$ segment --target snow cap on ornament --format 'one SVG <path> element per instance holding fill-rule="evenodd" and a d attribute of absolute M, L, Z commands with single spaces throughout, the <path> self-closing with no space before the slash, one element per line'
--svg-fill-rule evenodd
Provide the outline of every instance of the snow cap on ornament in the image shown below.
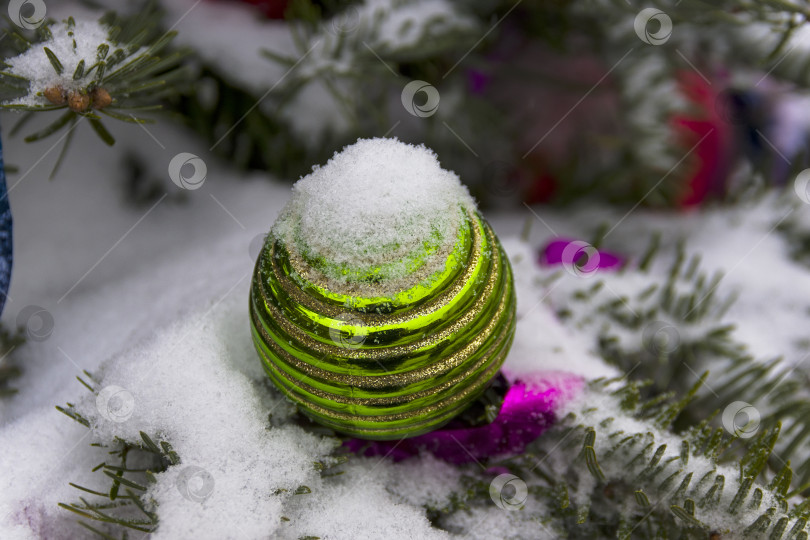
<path fill-rule="evenodd" d="M 442 169 L 434 153 L 423 146 L 408 145 L 393 139 L 358 140 L 295 184 L 291 198 L 271 230 L 256 264 L 250 295 L 251 324 L 254 343 L 271 381 L 311 419 L 345 434 L 368 439 L 388 440 L 419 435 L 440 427 L 469 406 L 485 390 L 503 362 L 511 344 L 515 326 L 515 296 L 510 265 L 497 239 L 456 174 Z"/>

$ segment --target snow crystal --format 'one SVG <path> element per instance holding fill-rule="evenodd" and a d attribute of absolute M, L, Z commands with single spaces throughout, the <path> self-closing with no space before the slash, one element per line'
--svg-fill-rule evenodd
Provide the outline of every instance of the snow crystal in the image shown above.
<path fill-rule="evenodd" d="M 348 465 L 345 473 L 334 482 L 322 489 L 314 490 L 311 495 L 295 497 L 286 509 L 288 516 L 300 532 L 290 538 L 298 538 L 304 534 L 321 538 L 349 539 L 400 538 L 404 539 L 413 538 L 428 540 L 450 538 L 446 532 L 432 527 L 420 505 L 402 504 L 399 498 L 390 492 L 402 487 L 396 485 L 390 471 L 396 467 L 384 466 L 385 462 L 375 459 L 359 459 Z M 429 486 L 433 483 L 430 476 L 419 478 Z"/>
<path fill-rule="evenodd" d="M 532 499 L 528 502 L 531 504 L 530 511 L 505 511 L 492 504 L 475 507 L 473 512 L 456 512 L 442 519 L 442 525 L 453 532 L 463 533 L 462 538 L 476 540 L 490 540 L 494 538 L 500 538 L 550 540 L 565 538 L 565 532 L 554 530 L 542 522 L 542 516 L 550 515 L 550 510 L 534 504 L 536 500 Z"/>
<path fill-rule="evenodd" d="M 116 49 L 116 45 L 109 41 L 109 28 L 96 21 L 86 20 L 78 20 L 72 29 L 65 21 L 51 26 L 52 38 L 34 45 L 18 56 L 5 61 L 10 67 L 7 72 L 30 80 L 29 94 L 10 103 L 33 106 L 38 105 L 46 105 L 50 103 L 42 94 L 47 88 L 59 86 L 66 90 L 85 88 L 96 75 L 96 71 L 87 72 L 97 62 L 98 46 L 107 45 L 111 55 Z M 63 69 L 61 75 L 56 71 L 44 49 L 50 49 L 62 65 Z M 84 76 L 74 81 L 73 76 L 78 64 L 84 60 Z"/>
<path fill-rule="evenodd" d="M 440 246 L 455 243 L 463 211 L 475 210 L 475 203 L 456 174 L 441 168 L 435 153 L 423 146 L 408 145 L 395 139 L 377 138 L 359 141 L 333 156 L 326 165 L 314 167 L 311 174 L 299 180 L 293 188 L 292 198 L 273 230 L 274 236 L 288 243 L 294 239 L 304 244 L 309 256 L 316 258 L 322 257 L 332 265 L 357 269 L 373 268 L 383 265 L 391 270 L 381 272 L 382 280 L 402 278 L 408 275 L 406 256 L 422 249 L 438 237 Z M 443 267 L 446 261 L 443 256 L 433 255 L 424 264 L 424 274 L 429 275 Z M 339 281 L 342 275 L 335 270 L 329 277 Z"/>

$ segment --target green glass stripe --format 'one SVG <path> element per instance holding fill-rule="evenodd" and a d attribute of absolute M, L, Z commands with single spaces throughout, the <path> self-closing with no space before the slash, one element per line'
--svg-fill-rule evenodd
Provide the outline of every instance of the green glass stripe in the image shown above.
<path fill-rule="evenodd" d="M 298 285 L 304 289 L 312 288 L 319 296 L 341 305 L 351 305 L 356 309 L 372 311 L 395 309 L 402 306 L 411 307 L 416 302 L 430 297 L 436 289 L 461 267 L 466 259 L 465 255 L 469 249 L 464 249 L 469 243 L 469 224 L 468 211 L 459 205 L 459 229 L 456 240 L 455 248 L 448 258 L 444 268 L 430 276 L 423 282 L 416 285 L 391 297 L 360 298 L 330 291 L 313 283 L 302 282 Z M 358 269 L 340 269 L 335 265 L 331 265 L 320 259 L 308 257 L 305 244 L 296 237 L 296 243 L 303 258 L 315 268 L 319 268 L 326 274 L 334 274 L 350 276 L 350 281 L 365 282 L 374 282 L 382 275 L 389 274 L 388 265 L 380 265 L 376 268 Z M 412 272 L 417 271 L 426 261 L 429 255 L 439 251 L 445 240 L 437 236 L 422 245 L 422 249 L 418 249 L 403 258 Z"/>
<path fill-rule="evenodd" d="M 348 412 L 361 416 L 373 416 L 398 413 L 416 410 L 443 402 L 452 396 L 472 386 L 480 386 L 483 390 L 487 383 L 495 374 L 499 368 L 505 356 L 500 354 L 507 349 L 511 343 L 512 335 L 506 335 L 500 342 L 494 343 L 486 349 L 486 361 L 476 368 L 463 373 L 464 379 L 459 383 L 432 394 L 417 398 L 412 398 L 413 393 L 401 394 L 401 403 L 390 405 L 372 405 L 348 403 L 342 400 L 342 396 L 331 394 L 332 399 L 327 398 L 316 395 L 306 389 L 304 385 L 312 387 L 313 381 L 305 379 L 293 380 L 270 359 L 262 353 L 266 370 L 274 375 L 274 379 L 280 381 L 303 402 L 310 402 L 333 411 Z M 355 398 L 359 396 L 351 395 L 348 397 Z"/>
<path fill-rule="evenodd" d="M 491 263 L 487 257 L 481 257 L 472 277 L 464 286 L 455 299 L 436 311 L 406 324 L 377 324 L 365 326 L 368 346 L 373 347 L 375 343 L 383 343 L 389 346 L 392 342 L 405 343 L 417 338 L 422 334 L 433 330 L 428 326 L 443 321 L 452 321 L 457 313 L 467 308 L 483 284 L 476 278 L 487 274 Z M 329 332 L 331 328 L 353 327 L 340 319 L 326 316 L 312 311 L 301 305 L 287 295 L 280 284 L 271 263 L 261 268 L 261 282 L 266 298 L 271 299 L 276 307 L 280 309 L 289 320 L 304 330 L 314 339 L 327 343 L 333 342 Z M 481 252 L 486 253 L 491 247 L 485 227 L 478 219 L 475 224 L 481 236 Z M 434 296 L 447 287 L 449 283 L 442 288 L 434 290 Z M 407 307 L 412 310 L 418 307 L 418 302 Z M 461 269 L 450 277 L 460 277 Z M 285 261 L 284 255 L 280 253 L 280 260 Z M 353 300 L 347 300 L 348 304 L 354 304 Z"/>
<path fill-rule="evenodd" d="M 318 387 L 324 391 L 349 396 L 364 397 L 375 397 L 384 392 L 388 395 L 398 389 L 388 387 L 380 389 L 352 388 L 349 389 L 346 385 L 335 380 L 335 375 L 354 375 L 361 370 L 354 369 L 341 374 L 325 371 L 327 367 L 325 358 L 317 358 L 307 354 L 311 360 L 305 364 L 320 369 L 322 374 L 312 374 L 300 370 L 290 365 L 271 348 L 265 342 L 254 326 L 256 346 L 264 356 L 274 358 L 276 363 L 281 366 L 292 379 L 313 378 L 319 382 Z M 403 385 L 398 388 L 403 393 L 414 392 L 431 386 L 440 384 L 458 374 L 467 366 L 474 365 L 478 360 L 478 354 L 474 353 L 470 357 L 456 367 L 444 374 L 428 378 L 410 385 Z M 502 320 L 496 322 L 500 324 L 512 323 L 505 319 L 511 315 L 513 310 L 511 305 L 507 305 Z M 493 334 L 481 344 L 481 349 L 487 348 L 490 341 L 497 339 L 497 334 Z M 276 338 L 272 338 L 275 345 L 279 346 Z M 363 371 L 364 375 L 370 377 L 367 371 Z M 387 372 L 380 375 L 389 375 Z"/>
<path fill-rule="evenodd" d="M 282 381 L 275 378 L 271 372 L 267 374 L 274 383 L 285 395 L 299 406 L 302 412 L 317 422 L 349 435 L 370 439 L 388 440 L 419 435 L 439 428 L 463 410 L 485 390 L 485 386 L 481 388 L 479 393 L 473 395 L 449 409 L 441 410 L 437 414 L 405 419 L 394 422 L 373 422 L 361 419 L 350 421 L 343 421 L 321 414 L 309 407 L 307 402 L 301 400 L 284 385 Z"/>
<path fill-rule="evenodd" d="M 289 253 L 277 242 L 266 245 L 265 251 L 257 264 L 257 271 L 266 279 L 262 280 L 264 286 L 273 285 L 275 295 L 286 296 L 285 288 L 297 290 L 297 298 L 291 300 L 294 305 L 299 301 L 311 306 L 310 310 L 319 313 L 343 313 L 349 308 L 361 318 L 372 324 L 374 320 L 386 321 L 391 320 L 391 316 L 403 313 L 421 313 L 440 298 L 439 291 L 450 290 L 452 282 L 463 281 L 462 276 L 468 272 L 469 261 L 480 255 L 483 223 L 478 219 L 471 217 L 465 224 L 462 237 L 465 245 L 456 247 L 456 252 L 463 253 L 460 264 L 446 267 L 456 266 L 453 272 L 447 272 L 447 278 L 442 282 L 437 282 L 434 288 L 437 294 L 431 294 L 429 298 L 415 300 L 401 308 L 391 312 L 384 310 L 380 312 L 363 308 L 355 308 L 355 298 L 343 298 L 337 304 L 319 295 L 317 291 L 309 286 L 309 282 L 299 278 L 297 283 L 290 278 L 296 272 L 289 257 Z M 473 220 L 477 226 L 472 226 Z"/>
<path fill-rule="evenodd" d="M 464 296 L 460 295 L 450 302 L 452 310 L 444 320 L 433 321 L 433 325 L 418 326 L 413 322 L 408 339 L 394 339 L 398 336 L 384 333 L 369 333 L 363 343 L 363 350 L 343 349 L 337 346 L 328 334 L 328 328 L 319 325 L 318 334 L 327 333 L 328 339 L 316 339 L 330 350 L 334 356 L 351 364 L 353 358 L 366 358 L 366 351 L 378 349 L 389 350 L 395 346 L 407 345 L 417 339 L 421 340 L 426 335 L 434 335 L 453 323 L 475 303 L 482 300 L 479 295 L 489 278 L 492 265 L 488 262 L 480 267 L 480 273 L 476 274 L 464 288 L 462 292 L 467 292 Z M 306 326 L 310 321 L 292 316 L 289 310 L 285 310 L 277 296 L 265 293 L 261 300 L 270 302 L 273 306 L 282 313 L 282 317 L 315 341 L 311 327 L 308 332 Z M 282 329 L 278 328 L 277 333 L 281 334 L 285 340 L 294 340 L 302 350 L 315 345 L 286 334 Z M 265 305 L 260 311 L 264 312 L 262 316 L 268 326 L 277 328 L 269 306 Z M 500 263 L 501 272 L 509 263 L 502 257 Z M 423 351 L 429 354 L 431 345 L 425 344 Z M 478 316 L 486 316 L 485 308 Z M 377 345 L 384 342 L 385 346 Z"/>
<path fill-rule="evenodd" d="M 328 394 L 338 401 L 342 397 L 364 399 L 368 398 L 410 396 L 418 392 L 424 392 L 465 376 L 470 376 L 487 368 L 486 358 L 495 355 L 499 351 L 494 347 L 502 345 L 504 332 L 495 332 L 484 341 L 476 352 L 471 355 L 469 359 L 447 373 L 421 382 L 415 385 L 406 385 L 393 389 L 369 390 L 352 387 L 335 380 L 326 380 L 320 377 L 314 377 L 298 370 L 289 365 L 272 350 L 265 346 L 264 342 L 257 342 L 257 347 L 262 357 L 273 364 L 274 368 L 282 369 L 284 377 L 291 381 L 304 381 L 310 386 Z M 513 318 L 513 311 L 510 306 L 504 313 L 503 319 Z M 513 326 L 510 321 L 504 320 L 502 324 L 508 328 Z"/>
<path fill-rule="evenodd" d="M 261 307 L 254 313 L 260 320 L 265 331 L 275 342 L 289 354 L 306 362 L 334 373 L 351 374 L 361 369 L 368 375 L 376 374 L 380 375 L 402 373 L 410 371 L 416 367 L 429 363 L 439 350 L 446 356 L 454 353 L 465 346 L 468 341 L 478 335 L 486 325 L 490 324 L 491 317 L 498 308 L 503 296 L 501 292 L 507 282 L 508 275 L 502 272 L 500 276 L 499 285 L 495 287 L 491 296 L 487 298 L 480 297 L 483 307 L 481 314 L 459 332 L 452 334 L 443 342 L 442 347 L 426 346 L 416 350 L 406 356 L 383 360 L 378 363 L 369 359 L 359 361 L 349 358 L 330 355 L 313 355 L 310 348 L 284 332 L 272 317 L 266 316 Z M 254 297 L 254 302 L 262 306 L 261 299 Z M 340 348 L 336 347 L 339 353 L 345 353 Z"/>

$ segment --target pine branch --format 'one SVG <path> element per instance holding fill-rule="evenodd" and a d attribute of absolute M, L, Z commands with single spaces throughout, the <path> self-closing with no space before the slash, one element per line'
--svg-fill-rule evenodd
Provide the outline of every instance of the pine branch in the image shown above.
<path fill-rule="evenodd" d="M 102 122 L 98 112 L 105 112 L 107 117 L 132 123 L 134 119 L 116 114 L 114 109 L 135 109 L 150 110 L 159 109 L 166 98 L 175 96 L 187 88 L 189 78 L 186 68 L 181 65 L 189 51 L 178 50 L 164 54 L 177 32 L 160 33 L 161 11 L 151 1 L 134 15 L 125 18 L 110 11 L 98 21 L 100 27 L 107 30 L 107 42 L 99 43 L 95 58 L 59 58 L 52 45 L 55 39 L 72 39 L 76 50 L 74 34 L 77 29 L 76 23 L 71 17 L 61 23 L 47 22 L 34 38 L 24 38 L 25 48 L 23 54 L 30 55 L 40 50 L 46 56 L 55 76 L 47 77 L 47 87 L 39 70 L 26 68 L 27 64 L 37 60 L 26 57 L 25 62 L 14 62 L 8 57 L 4 64 L 11 66 L 0 74 L 0 86 L 7 88 L 7 98 L 0 104 L 0 108 L 33 112 L 68 109 L 65 114 L 45 128 L 24 138 L 28 143 L 51 136 L 65 128 L 72 129 L 79 117 L 87 117 L 93 130 L 108 146 L 114 144 L 114 139 Z M 57 167 L 61 162 L 72 137 L 67 137 Z M 134 122 L 142 123 L 147 120 L 135 118 Z"/>
<path fill-rule="evenodd" d="M 26 340 L 23 328 L 17 328 L 13 333 L 0 324 L 0 398 L 13 396 L 17 393 L 17 389 L 11 386 L 12 381 L 17 378 L 22 374 L 22 369 L 15 360 L 12 355 L 13 351 L 25 343 Z"/>
<path fill-rule="evenodd" d="M 683 411 L 703 383 L 698 381 L 683 398 L 653 405 L 626 397 L 637 395 L 638 383 L 618 379 L 594 381 L 580 398 L 566 406 L 559 424 L 532 444 L 525 453 L 489 465 L 507 469 L 525 483 L 530 497 L 524 503 L 525 518 L 542 522 L 546 532 L 574 538 L 704 538 L 709 536 L 738 538 L 750 535 L 773 538 L 797 538 L 807 534 L 807 500 L 796 496 L 788 499 L 792 477 L 789 464 L 769 483 L 758 480 L 778 438 L 779 426 L 763 430 L 749 443 L 705 426 L 676 435 L 666 427 L 654 427 L 662 411 Z M 479 504 L 489 493 L 490 487 L 473 468 L 465 478 L 466 492 L 458 493 L 447 508 L 429 510 L 440 527 L 445 515 Z M 725 455 L 742 455 L 736 462 L 724 462 Z"/>
<path fill-rule="evenodd" d="M 705 418 L 714 418 L 715 425 L 721 425 L 721 416 L 716 414 L 742 399 L 752 404 L 758 414 L 761 428 L 772 429 L 780 423 L 786 436 L 778 445 L 768 469 L 775 474 L 787 460 L 796 463 L 794 470 L 800 485 L 810 481 L 810 394 L 796 379 L 784 376 L 791 371 L 777 359 L 768 361 L 752 357 L 733 335 L 734 326 L 722 320 L 734 297 L 722 293 L 719 274 L 710 275 L 701 271 L 699 257 L 688 258 L 682 244 L 677 250 L 664 282 L 660 282 L 648 273 L 652 263 L 649 253 L 660 251 L 655 235 L 635 278 L 649 279 L 649 286 L 635 284 L 640 291 L 631 296 L 616 298 L 615 288 L 624 274 L 617 274 L 608 290 L 600 280 L 586 288 L 574 290 L 568 303 L 558 302 L 558 317 L 571 324 L 596 329 L 598 350 L 604 359 L 624 372 L 634 381 L 646 380 L 650 384 L 633 386 L 623 399 L 630 405 L 647 399 L 644 408 L 660 408 L 658 402 L 667 399 L 667 392 L 688 393 L 699 373 L 709 370 L 705 389 L 700 395 L 690 396 L 691 401 L 674 417 L 675 410 L 660 411 L 659 427 L 671 422 L 677 430 L 698 427 Z"/>
<path fill-rule="evenodd" d="M 79 503 L 59 503 L 60 507 L 80 516 L 79 524 L 102 538 L 113 538 L 109 532 L 115 530 L 126 538 L 127 529 L 147 533 L 156 531 L 159 521 L 155 502 L 144 495 L 149 485 L 153 483 L 155 474 L 166 471 L 169 466 L 180 464 L 180 458 L 167 441 L 159 440 L 159 443 L 145 432 L 140 431 L 141 440 L 135 443 L 116 438 L 107 454 L 119 460 L 115 463 L 103 462 L 92 470 L 99 473 L 99 479 L 110 487 L 107 491 L 101 491 L 73 483 L 68 484 L 79 491 L 94 496 L 93 503 L 80 496 Z M 55 407 L 61 412 L 89 429 L 90 421 L 76 411 L 73 404 L 69 403 L 64 407 Z M 84 375 L 90 382 L 85 381 L 82 377 L 76 377 L 90 392 L 97 394 L 96 383 L 91 374 L 85 371 Z M 105 524 L 104 530 L 94 527 L 90 522 Z M 127 464 L 134 462 L 143 465 L 136 467 Z"/>

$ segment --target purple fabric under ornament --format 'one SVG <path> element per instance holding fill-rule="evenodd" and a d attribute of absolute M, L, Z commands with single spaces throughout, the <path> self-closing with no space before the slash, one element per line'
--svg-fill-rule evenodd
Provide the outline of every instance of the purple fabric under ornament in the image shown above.
<path fill-rule="evenodd" d="M 618 270 L 624 265 L 625 261 L 621 256 L 607 251 L 596 250 L 589 244 L 585 242 L 561 237 L 557 237 L 551 240 L 539 253 L 538 262 L 544 266 L 551 266 L 563 264 L 574 264 L 577 257 L 583 254 L 588 255 L 588 259 L 583 270 L 587 272 L 598 270 Z"/>
<path fill-rule="evenodd" d="M 427 452 L 442 460 L 456 464 L 462 464 L 502 455 L 521 453 L 533 441 L 552 425 L 555 417 L 555 410 L 565 401 L 580 391 L 583 385 L 582 378 L 568 374 L 546 373 L 514 380 L 506 394 L 500 412 L 492 423 L 477 427 L 465 427 L 451 424 L 444 428 L 418 436 L 397 441 L 371 441 L 359 439 L 350 439 L 343 444 L 353 452 L 367 457 L 376 456 L 390 457 L 397 462 Z"/>

